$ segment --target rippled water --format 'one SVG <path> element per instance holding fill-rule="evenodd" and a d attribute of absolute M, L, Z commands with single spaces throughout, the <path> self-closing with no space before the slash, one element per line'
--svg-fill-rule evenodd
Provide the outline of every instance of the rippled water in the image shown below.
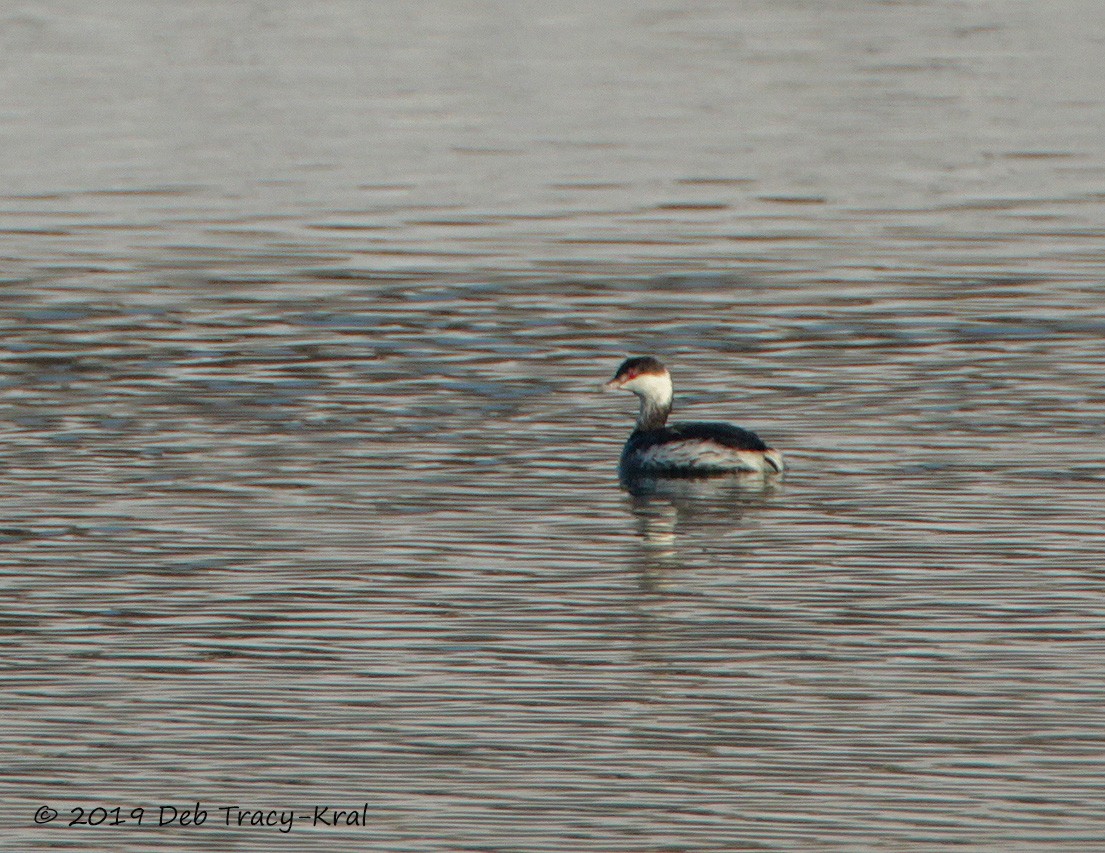
<path fill-rule="evenodd" d="M 3 693 L 0 697 L 0 833 L 6 849 L 514 851 L 1104 849 L 1105 578 L 1101 575 L 1105 348 L 1105 80 L 1097 5 L 932 2 L 478 3 L 44 4 L 1 14 L 0 393 Z M 788 456 L 787 478 L 766 489 L 744 481 L 663 484 L 636 496 L 619 489 L 615 465 L 635 404 L 597 390 L 626 354 L 647 351 L 671 363 L 681 416 L 730 419 L 757 430 Z M 366 806 L 367 826 L 227 827 L 220 806 L 296 812 Z M 76 806 L 150 810 L 141 826 L 67 826 Z M 158 805 L 208 810 L 203 827 L 155 827 Z M 42 805 L 61 812 L 48 827 L 31 820 Z"/>

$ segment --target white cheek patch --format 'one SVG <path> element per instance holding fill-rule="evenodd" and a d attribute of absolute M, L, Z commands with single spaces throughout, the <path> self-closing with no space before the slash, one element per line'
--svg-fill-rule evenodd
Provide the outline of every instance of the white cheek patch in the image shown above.
<path fill-rule="evenodd" d="M 634 454 L 630 462 L 641 469 L 661 471 L 674 469 L 727 472 L 764 472 L 764 454 L 756 451 L 743 451 L 729 448 L 707 440 L 688 440 L 656 445 Z"/>
<path fill-rule="evenodd" d="M 664 405 L 670 403 L 672 396 L 672 387 L 670 378 L 666 375 L 656 374 L 641 374 L 625 384 L 624 388 L 642 396 L 655 400 Z"/>

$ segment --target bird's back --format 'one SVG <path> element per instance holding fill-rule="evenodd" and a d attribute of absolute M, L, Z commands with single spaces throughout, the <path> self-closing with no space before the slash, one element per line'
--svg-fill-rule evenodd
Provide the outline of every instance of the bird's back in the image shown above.
<path fill-rule="evenodd" d="M 782 471 L 781 457 L 753 432 L 730 424 L 719 422 L 682 422 L 655 429 L 633 431 L 622 454 L 623 469 L 648 473 L 681 474 L 690 475 L 747 471 L 751 472 Z"/>

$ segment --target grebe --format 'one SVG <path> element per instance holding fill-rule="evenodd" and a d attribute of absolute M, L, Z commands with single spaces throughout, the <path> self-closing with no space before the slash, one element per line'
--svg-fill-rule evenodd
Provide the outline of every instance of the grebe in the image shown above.
<path fill-rule="evenodd" d="M 752 432 L 726 423 L 697 422 L 665 424 L 672 408 L 673 390 L 669 372 L 655 357 L 630 357 L 622 363 L 612 380 L 604 385 L 604 389 L 626 389 L 641 398 L 636 427 L 623 448 L 620 466 L 623 475 L 696 476 L 743 472 L 777 474 L 783 471 L 782 456 Z"/>

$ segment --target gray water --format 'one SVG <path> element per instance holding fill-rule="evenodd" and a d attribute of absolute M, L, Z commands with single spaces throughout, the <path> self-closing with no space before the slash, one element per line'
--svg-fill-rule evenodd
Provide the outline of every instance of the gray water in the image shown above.
<path fill-rule="evenodd" d="M 0 8 L 0 517 L 2 645 L 0 835 L 5 850 L 785 851 L 789 850 L 1105 850 L 1105 576 L 1102 572 L 1105 409 L 1105 69 L 1101 6 L 1091 3 L 810 0 L 567 2 L 57 3 Z M 788 476 L 768 488 L 742 480 L 673 485 L 634 497 L 618 487 L 616 461 L 635 403 L 597 390 L 626 354 L 648 351 L 670 362 L 680 416 L 731 420 L 756 430 L 787 455 Z M 295 811 L 294 829 L 226 825 L 227 808 Z M 156 826 L 160 805 L 195 809 L 209 812 L 203 826 Z M 356 810 L 366 826 L 312 826 L 314 806 Z M 121 811 L 97 826 L 67 824 L 97 806 Z M 60 812 L 48 826 L 32 821 L 43 805 Z"/>

